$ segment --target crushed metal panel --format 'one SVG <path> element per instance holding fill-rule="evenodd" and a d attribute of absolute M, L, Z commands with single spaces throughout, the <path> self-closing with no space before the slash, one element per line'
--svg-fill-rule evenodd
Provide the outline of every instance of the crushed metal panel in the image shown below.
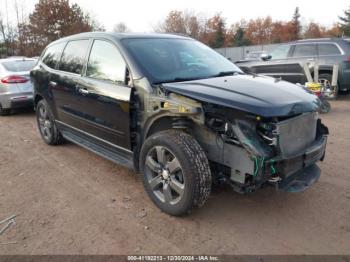
<path fill-rule="evenodd" d="M 224 163 L 225 165 L 230 167 L 231 169 L 231 180 L 243 184 L 245 183 L 246 174 L 248 174 L 253 175 L 254 171 L 254 163 L 251 159 L 247 151 L 243 148 L 236 146 L 227 144 L 225 145 L 224 154 Z"/>

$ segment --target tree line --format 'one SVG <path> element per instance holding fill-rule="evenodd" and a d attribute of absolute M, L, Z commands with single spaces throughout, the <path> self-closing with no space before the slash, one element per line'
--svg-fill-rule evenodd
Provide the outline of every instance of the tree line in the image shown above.
<path fill-rule="evenodd" d="M 281 21 L 273 20 L 270 16 L 247 20 L 242 20 L 231 25 L 227 24 L 226 19 L 220 12 L 209 18 L 189 10 L 184 11 L 176 10 L 170 11 L 166 17 L 155 26 L 154 31 L 159 32 L 184 34 L 196 39 L 214 48 L 260 44 L 280 43 L 305 38 L 333 37 L 350 36 L 350 7 L 339 18 L 339 22 L 328 28 L 311 21 L 307 25 L 301 26 L 299 8 L 297 7 L 291 17 L 290 21 Z M 33 11 L 28 16 L 25 12 L 24 0 L 5 0 L 6 5 L 0 7 L 0 58 L 13 55 L 38 56 L 48 44 L 62 37 L 78 33 L 92 31 L 104 31 L 104 27 L 89 14 L 83 11 L 78 4 L 71 4 L 69 0 L 38 0 Z M 125 23 L 121 22 L 114 25 L 113 32 L 130 32 L 131 30 Z M 10 21 L 8 13 L 11 8 L 15 11 L 15 21 Z"/>
<path fill-rule="evenodd" d="M 16 23 L 10 22 L 8 16 L 9 9 L 11 8 L 10 4 L 6 1 L 6 7 L 0 9 L 0 57 L 17 55 L 30 56 L 38 56 L 49 43 L 63 37 L 82 32 L 97 31 L 105 30 L 100 24 L 87 13 L 84 13 L 78 4 L 70 4 L 69 0 L 39 0 L 31 14 L 25 15 L 23 9 L 25 8 L 24 3 L 18 0 L 14 0 L 9 2 L 11 3 L 16 15 Z"/>
<path fill-rule="evenodd" d="M 155 31 L 160 32 L 176 33 L 190 36 L 214 48 L 244 46 L 251 45 L 279 43 L 308 38 L 337 37 L 350 36 L 350 8 L 344 12 L 344 16 L 339 16 L 339 22 L 328 28 L 312 21 L 302 27 L 300 19 L 300 11 L 297 6 L 289 21 L 281 21 L 273 20 L 270 16 L 247 20 L 242 20 L 233 24 L 228 26 L 226 22 L 226 18 L 219 13 L 209 18 L 204 17 L 191 11 L 180 11 L 178 10 L 170 11 L 166 18 L 156 26 Z"/>

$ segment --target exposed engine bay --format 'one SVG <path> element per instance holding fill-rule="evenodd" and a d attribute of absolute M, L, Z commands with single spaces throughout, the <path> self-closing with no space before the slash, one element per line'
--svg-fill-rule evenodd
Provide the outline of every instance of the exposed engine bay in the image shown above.
<path fill-rule="evenodd" d="M 230 184 L 236 192 L 245 193 L 252 192 L 265 185 L 270 184 L 282 187 L 282 183 L 300 171 L 312 165 L 319 160 L 323 160 L 328 132 L 327 128 L 322 124 L 317 112 L 313 111 L 284 117 L 265 117 L 231 108 L 204 102 L 200 102 L 171 92 L 159 92 L 157 96 L 150 99 L 149 110 L 158 115 L 177 116 L 176 120 L 172 123 L 173 127 L 185 129 L 195 137 L 204 149 L 210 162 L 213 175 L 217 183 L 225 182 Z M 302 187 L 293 191 L 303 191 Z M 189 119 L 192 124 L 185 121 Z"/>
<path fill-rule="evenodd" d="M 216 166 L 225 177 L 229 177 L 230 181 L 236 190 L 244 193 L 252 191 L 261 186 L 267 181 L 273 183 L 279 182 L 301 169 L 313 164 L 317 160 L 322 160 L 324 155 L 326 141 L 327 129 L 320 121 L 316 112 L 310 112 L 286 118 L 270 118 L 266 119 L 261 117 L 230 109 L 209 105 L 203 107 L 206 116 L 205 125 L 216 135 L 207 141 L 215 140 L 215 143 L 205 143 L 210 147 L 209 151 L 209 158 L 220 164 Z M 313 154 L 311 162 L 310 160 L 311 150 Z"/>

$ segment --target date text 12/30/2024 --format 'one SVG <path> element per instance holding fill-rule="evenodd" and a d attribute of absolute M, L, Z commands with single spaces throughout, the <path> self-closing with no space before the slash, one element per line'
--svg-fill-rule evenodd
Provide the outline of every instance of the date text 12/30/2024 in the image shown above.
<path fill-rule="evenodd" d="M 160 256 L 156 255 L 158 256 L 129 256 L 127 257 L 127 261 L 220 261 L 219 257 L 215 256 L 200 255 L 194 256 Z"/>

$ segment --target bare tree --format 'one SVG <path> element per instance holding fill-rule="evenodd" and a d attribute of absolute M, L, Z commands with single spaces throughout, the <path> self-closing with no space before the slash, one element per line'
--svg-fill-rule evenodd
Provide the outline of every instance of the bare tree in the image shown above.
<path fill-rule="evenodd" d="M 205 30 L 207 20 L 200 15 L 188 10 L 178 11 L 179 10 L 170 11 L 164 21 L 160 21 L 154 29 L 157 32 L 171 33 L 175 33 L 187 35 L 197 39 L 200 39 L 203 31 Z"/>
<path fill-rule="evenodd" d="M 113 32 L 120 33 L 126 33 L 131 31 L 125 23 L 121 22 L 120 22 L 116 24 L 115 24 L 113 28 Z"/>
<path fill-rule="evenodd" d="M 17 33 L 15 29 L 9 20 L 9 15 L 8 4 L 7 0 L 6 0 L 4 8 L 2 6 L 0 9 L 0 30 L 2 41 L 0 41 L 0 56 L 4 56 L 13 55 L 15 52 L 15 42 L 17 35 Z M 4 10 L 4 13 L 2 12 L 1 11 Z"/>

